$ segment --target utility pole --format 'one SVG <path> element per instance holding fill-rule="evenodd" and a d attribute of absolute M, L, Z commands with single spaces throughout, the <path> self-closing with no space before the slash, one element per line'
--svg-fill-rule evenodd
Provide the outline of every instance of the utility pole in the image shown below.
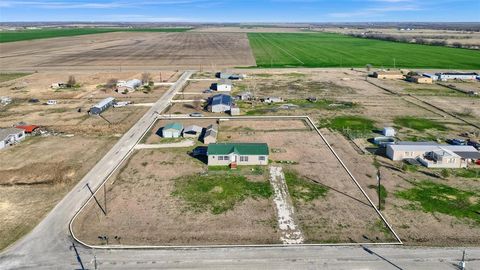
<path fill-rule="evenodd" d="M 461 263 L 460 261 L 459 266 L 460 270 L 464 270 L 466 265 L 465 260 L 465 255 L 466 251 L 464 249 L 463 252 Z"/>
<path fill-rule="evenodd" d="M 104 202 L 105 210 L 105 214 L 106 216 L 108 212 L 107 211 L 107 205 L 106 190 L 106 184 L 105 182 L 103 186 L 104 188 Z"/>
<path fill-rule="evenodd" d="M 378 210 L 381 211 L 381 178 L 380 171 L 378 168 L 377 173 L 377 182 L 378 182 L 377 187 L 378 191 L 377 189 L 378 197 Z"/>

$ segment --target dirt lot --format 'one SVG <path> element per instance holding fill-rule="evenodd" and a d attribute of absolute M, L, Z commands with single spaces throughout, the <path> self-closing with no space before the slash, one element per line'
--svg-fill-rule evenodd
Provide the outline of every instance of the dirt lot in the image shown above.
<path fill-rule="evenodd" d="M 111 70 L 118 67 L 119 71 L 131 68 L 139 69 L 143 67 L 151 69 L 179 67 L 186 68 L 214 68 L 233 66 L 254 66 L 255 62 L 245 33 L 197 33 L 193 32 L 177 33 L 129 33 L 110 33 L 71 37 L 63 37 L 51 39 L 27 41 L 0 44 L 1 57 L 0 64 L 3 70 L 45 70 L 52 69 L 75 70 L 88 69 L 99 70 L 106 69 Z"/>
<path fill-rule="evenodd" d="M 48 137 L 42 138 L 38 137 L 30 138 L 17 146 L 2 150 L 0 157 L 0 175 L 2 175 L 0 182 L 0 213 L 2 217 L 0 225 L 0 250 L 28 232 L 37 224 L 95 163 L 99 159 L 103 156 L 114 143 L 114 138 L 103 138 L 80 136 L 76 136 L 72 138 Z"/>
<path fill-rule="evenodd" d="M 165 150 L 139 150 L 126 164 L 108 186 L 107 197 L 107 207 L 110 211 L 107 217 L 103 216 L 97 206 L 92 202 L 75 223 L 75 230 L 79 238 L 91 244 L 100 244 L 99 235 L 120 236 L 122 244 L 187 245 L 216 244 L 252 244 L 279 243 L 274 206 L 271 199 L 247 199 L 226 213 L 218 215 L 202 212 L 181 211 L 185 208 L 185 202 L 171 195 L 176 177 L 206 171 L 206 165 L 186 154 L 188 148 Z M 340 167 L 319 137 L 307 129 L 303 122 L 293 120 L 284 122 L 254 121 L 225 121 L 220 124 L 219 141 L 267 142 L 271 149 L 276 149 L 269 158 L 273 160 L 295 160 L 297 165 L 284 166 L 286 169 L 298 171 L 301 176 L 312 178 L 329 188 L 328 195 L 310 202 L 300 202 L 296 205 L 297 217 L 308 243 L 343 242 L 365 242 L 364 235 L 375 242 L 394 241 L 392 235 L 385 231 L 378 217 L 372 208 Z M 264 131 L 254 131 L 258 127 Z M 209 124 L 203 122 L 198 125 Z M 154 143 L 150 137 L 148 141 Z"/>
<path fill-rule="evenodd" d="M 103 216 L 96 205 L 90 204 L 83 212 L 74 224 L 74 230 L 79 238 L 90 244 L 102 244 L 97 235 L 107 235 L 112 239 L 116 236 L 121 236 L 121 244 L 188 245 L 217 244 L 246 244 L 279 243 L 279 235 L 277 234 L 274 207 L 270 200 L 262 199 L 248 199 L 242 202 L 232 210 L 220 215 L 215 215 L 209 212 L 193 212 L 186 210 L 187 206 L 185 202 L 171 195 L 174 190 L 174 178 L 204 171 L 206 165 L 190 157 L 182 150 L 175 151 L 169 150 L 142 150 L 135 153 L 126 166 L 116 177 L 113 185 L 109 185 L 107 193 L 107 205 L 109 212 L 107 217 Z"/>
<path fill-rule="evenodd" d="M 377 157 L 381 166 L 382 184 L 388 193 L 385 204 L 385 208 L 382 212 L 390 222 L 404 243 L 411 245 L 456 246 L 461 245 L 470 245 L 477 246 L 480 242 L 480 238 L 475 236 L 480 235 L 480 226 L 474 222 L 467 219 L 460 219 L 441 213 L 428 213 L 421 210 L 413 210 L 408 207 L 409 201 L 395 196 L 395 192 L 402 191 L 411 188 L 421 180 L 427 180 L 457 188 L 474 191 L 479 189 L 478 181 L 452 176 L 445 179 L 432 177 L 432 171 L 421 167 L 418 172 L 410 172 L 401 170 L 402 163 L 392 161 L 383 157 Z M 375 172 L 372 155 L 359 155 L 352 146 L 340 135 L 323 130 L 333 147 L 360 182 L 371 198 L 377 203 L 377 195 L 375 189 L 368 188 L 369 185 L 376 185 Z"/>

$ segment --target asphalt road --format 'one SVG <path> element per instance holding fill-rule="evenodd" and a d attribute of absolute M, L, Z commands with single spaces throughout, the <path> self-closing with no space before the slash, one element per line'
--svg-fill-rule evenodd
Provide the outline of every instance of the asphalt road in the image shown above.
<path fill-rule="evenodd" d="M 170 249 L 142 250 L 138 249 L 122 250 L 93 250 L 74 243 L 69 233 L 68 226 L 72 217 L 91 195 L 86 186 L 87 182 L 94 191 L 112 171 L 128 154 L 157 116 L 170 102 L 176 91 L 180 89 L 192 72 L 186 71 L 170 89 L 114 146 L 96 165 L 55 207 L 40 224 L 27 235 L 0 254 L 0 269 L 95 269 L 95 264 L 97 269 L 258 269 L 433 269 L 459 269 L 457 266 L 462 256 L 463 248 L 432 248 L 382 247 L 378 246 L 367 249 L 357 246 L 316 246 L 211 248 L 188 249 Z M 467 248 L 467 269 L 480 269 L 480 248 Z"/>

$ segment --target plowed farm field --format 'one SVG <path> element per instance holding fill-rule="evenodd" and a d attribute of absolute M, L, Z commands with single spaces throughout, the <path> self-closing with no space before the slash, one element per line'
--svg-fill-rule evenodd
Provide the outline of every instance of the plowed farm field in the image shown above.
<path fill-rule="evenodd" d="M 0 44 L 0 66 L 2 70 L 35 70 L 62 69 L 66 70 L 77 69 L 104 69 L 108 70 L 115 69 L 122 70 L 131 69 L 186 68 L 202 69 L 207 68 L 214 69 L 224 67 L 247 66 L 255 66 L 255 61 L 249 44 L 246 33 L 158 33 L 116 32 L 110 33 L 46 39 L 5 43 Z"/>

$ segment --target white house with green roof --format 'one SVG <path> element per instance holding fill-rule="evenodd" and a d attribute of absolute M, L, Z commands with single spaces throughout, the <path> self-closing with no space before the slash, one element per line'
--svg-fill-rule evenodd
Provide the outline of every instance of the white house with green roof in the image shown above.
<path fill-rule="evenodd" d="M 170 123 L 166 125 L 165 125 L 162 130 L 162 137 L 167 138 L 178 138 L 181 136 L 183 128 L 183 125 L 180 123 Z"/>
<path fill-rule="evenodd" d="M 212 143 L 208 145 L 207 153 L 209 166 L 227 166 L 232 164 L 241 165 L 268 165 L 269 153 L 269 149 L 267 143 Z"/>

